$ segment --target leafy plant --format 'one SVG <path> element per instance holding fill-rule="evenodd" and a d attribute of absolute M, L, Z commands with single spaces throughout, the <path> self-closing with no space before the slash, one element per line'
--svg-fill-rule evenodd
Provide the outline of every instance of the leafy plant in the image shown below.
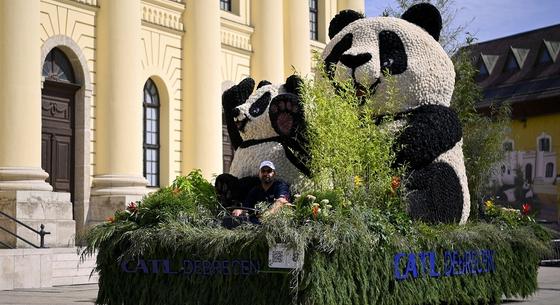
<path fill-rule="evenodd" d="M 382 97 L 385 105 L 382 109 L 380 101 L 367 97 L 371 95 L 357 96 L 356 90 L 350 81 L 341 82 L 329 79 L 319 60 L 317 72 L 322 74 L 314 81 L 307 81 L 303 87 L 303 100 L 305 108 L 311 165 L 314 185 L 306 191 L 319 192 L 333 190 L 354 205 L 365 205 L 371 207 L 382 207 L 395 202 L 394 192 L 392 186 L 393 176 L 400 176 L 401 170 L 392 167 L 395 156 L 395 141 L 396 133 L 391 129 L 392 116 L 381 116 L 392 107 L 396 107 L 398 94 L 393 90 L 387 90 L 387 96 Z M 381 118 L 384 122 L 382 126 L 377 124 Z"/>
<path fill-rule="evenodd" d="M 488 184 L 496 166 L 504 157 L 504 152 L 501 144 L 506 134 L 510 122 L 508 106 L 502 106 L 491 110 L 492 117 L 484 116 L 477 112 L 475 106 L 482 98 L 481 90 L 475 80 L 478 71 L 474 68 L 468 48 L 463 48 L 453 58 L 456 74 L 456 81 L 451 106 L 458 114 L 463 127 L 463 149 L 471 201 L 471 219 L 479 218 L 480 205 Z"/>

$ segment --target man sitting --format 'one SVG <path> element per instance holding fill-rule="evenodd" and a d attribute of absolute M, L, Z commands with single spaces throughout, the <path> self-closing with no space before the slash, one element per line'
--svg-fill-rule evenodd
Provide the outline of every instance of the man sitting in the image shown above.
<path fill-rule="evenodd" d="M 255 208 L 255 205 L 260 202 L 267 202 L 271 207 L 267 213 L 274 213 L 276 212 L 287 203 L 289 203 L 290 195 L 289 185 L 284 181 L 275 179 L 276 172 L 274 164 L 270 161 L 262 161 L 259 167 L 259 171 L 258 175 L 261 183 L 250 190 L 243 204 L 243 207 L 248 208 Z M 242 216 L 246 212 L 243 210 L 237 209 L 232 212 L 232 216 Z"/>

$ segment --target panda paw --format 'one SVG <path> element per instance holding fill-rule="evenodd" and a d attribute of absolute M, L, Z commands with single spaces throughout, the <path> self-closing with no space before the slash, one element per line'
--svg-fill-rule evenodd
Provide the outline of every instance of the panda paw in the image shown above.
<path fill-rule="evenodd" d="M 300 99 L 297 95 L 289 93 L 281 94 L 275 97 L 271 102 L 269 108 L 269 114 L 271 123 L 273 128 L 280 136 L 291 137 L 295 136 L 304 126 L 303 106 Z"/>
<path fill-rule="evenodd" d="M 236 191 L 239 189 L 239 179 L 231 174 L 224 173 L 218 176 L 215 181 L 215 190 L 217 197 L 219 203 L 224 207 L 228 207 L 238 205 L 238 202 L 240 199 Z"/>

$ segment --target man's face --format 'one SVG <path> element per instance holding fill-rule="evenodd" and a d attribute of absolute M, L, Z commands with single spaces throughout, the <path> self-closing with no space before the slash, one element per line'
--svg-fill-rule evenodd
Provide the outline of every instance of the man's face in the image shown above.
<path fill-rule="evenodd" d="M 275 171 L 270 168 L 271 167 L 266 166 L 262 168 L 261 168 L 259 172 L 259 177 L 262 183 L 269 184 L 273 182 L 274 181 Z"/>

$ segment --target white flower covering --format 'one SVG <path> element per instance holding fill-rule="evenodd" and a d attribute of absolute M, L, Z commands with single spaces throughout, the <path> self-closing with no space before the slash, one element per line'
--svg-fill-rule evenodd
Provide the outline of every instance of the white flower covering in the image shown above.
<path fill-rule="evenodd" d="M 323 54 L 324 61 L 338 42 L 349 32 L 353 35 L 352 46 L 342 54 L 355 55 L 366 53 L 371 54 L 371 59 L 355 69 L 354 80 L 366 88 L 370 88 L 379 78 L 381 81 L 376 90 L 375 97 L 377 103 L 384 105 L 386 96 L 387 83 L 381 70 L 378 38 L 381 31 L 391 31 L 397 34 L 403 43 L 407 57 L 407 69 L 403 73 L 394 75 L 395 83 L 403 104 L 399 111 L 409 110 L 422 105 L 440 105 L 449 107 L 454 87 L 455 74 L 452 62 L 438 42 L 423 29 L 405 20 L 391 17 L 377 17 L 356 20 L 345 27 L 327 44 Z M 466 223 L 470 212 L 470 200 L 461 140 L 451 149 L 440 155 L 434 162 L 445 162 L 453 168 L 461 184 L 463 196 L 463 208 L 460 223 Z M 338 61 L 335 72 L 335 78 L 339 80 L 347 80 L 352 79 L 352 70 Z M 402 127 L 400 123 L 393 123 L 390 129 Z"/>
<path fill-rule="evenodd" d="M 373 56 L 367 63 L 357 68 L 355 72 L 356 81 L 368 89 L 378 78 L 382 78 L 376 92 L 376 98 L 383 99 L 385 96 L 386 84 L 380 65 L 379 47 L 378 36 L 381 31 L 388 30 L 397 34 L 403 42 L 408 58 L 408 67 L 405 73 L 394 75 L 399 91 L 403 98 L 404 108 L 411 108 L 421 105 L 427 105 L 432 104 L 449 106 L 454 87 L 455 74 L 452 62 L 438 42 L 434 39 L 423 29 L 404 20 L 392 17 L 379 17 L 356 20 L 340 31 L 327 45 L 323 54 L 324 60 L 343 36 L 349 33 L 353 34 L 352 47 L 343 54 L 352 55 L 367 53 Z M 352 78 L 350 69 L 339 62 L 335 74 L 337 79 L 343 80 Z"/>
<path fill-rule="evenodd" d="M 276 169 L 277 177 L 292 185 L 298 185 L 305 179 L 303 174 L 296 168 L 286 156 L 284 149 L 280 143 L 276 142 L 267 142 L 245 148 L 239 147 L 235 152 L 230 168 L 229 173 L 239 178 L 258 175 L 259 165 L 263 160 L 268 160 L 273 162 Z M 244 129 L 240 134 L 244 141 L 251 140 L 265 139 L 279 136 L 271 125 L 270 117 L 268 113 L 268 108 L 260 115 L 256 117 L 251 116 L 249 110 L 252 104 L 267 92 L 271 92 L 271 100 L 279 94 L 285 92 L 284 87 L 272 84 L 261 87 L 249 97 L 245 103 L 237 107 L 241 111 L 236 120 L 240 120 L 249 119 Z"/>

